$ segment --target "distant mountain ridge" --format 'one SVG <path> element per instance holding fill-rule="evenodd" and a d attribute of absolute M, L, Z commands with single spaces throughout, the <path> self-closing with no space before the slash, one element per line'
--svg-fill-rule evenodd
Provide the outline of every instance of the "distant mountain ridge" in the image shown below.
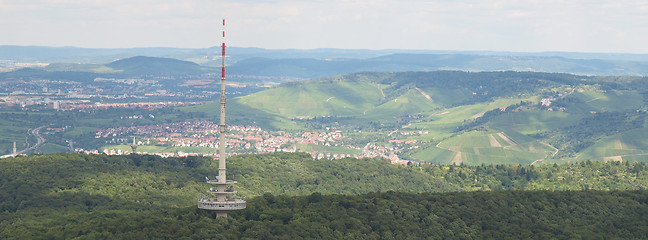
<path fill-rule="evenodd" d="M 454 70 L 471 71 L 521 71 L 567 73 L 587 75 L 619 75 L 642 76 L 648 75 L 648 62 L 640 62 L 572 59 L 561 57 L 505 56 L 492 56 L 453 54 L 393 54 L 365 59 L 326 59 L 304 58 L 286 58 L 278 59 L 255 57 L 228 64 L 228 72 L 237 75 L 272 76 L 278 77 L 285 76 L 303 78 L 316 78 L 358 72 L 396 72 L 419 71 Z M 71 71 L 105 73 L 115 73 L 135 75 L 177 75 L 196 74 L 221 71 L 218 67 L 201 65 L 194 62 L 168 58 L 144 56 L 137 56 L 118 60 L 107 64 L 54 63 L 42 69 L 50 71 Z"/>
<path fill-rule="evenodd" d="M 573 59 L 556 56 L 508 56 L 486 55 L 397 53 L 388 55 L 364 59 L 318 59 L 296 58 L 279 59 L 261 58 L 246 59 L 233 64 L 230 68 L 233 73 L 244 74 L 279 76 L 292 76 L 306 78 L 312 78 L 329 76 L 339 74 L 370 71 L 391 72 L 416 71 L 454 70 L 473 71 L 522 71 L 545 72 L 568 73 L 590 75 L 619 75 L 644 76 L 648 75 L 648 62 L 589 59 Z"/>
<path fill-rule="evenodd" d="M 261 57 L 274 59 L 281 58 L 316 58 L 320 59 L 333 58 L 349 58 L 364 59 L 399 53 L 414 54 L 452 54 L 502 56 L 530 56 L 547 57 L 551 56 L 575 59 L 591 59 L 633 61 L 648 61 L 648 54 L 616 53 L 551 52 L 518 52 L 496 51 L 475 51 L 441 50 L 393 49 L 372 50 L 368 49 L 341 49 L 329 48 L 307 49 L 267 49 L 255 47 L 228 47 L 228 54 L 243 59 L 254 57 Z M 220 46 L 204 48 L 143 47 L 135 48 L 84 48 L 67 46 L 63 47 L 33 46 L 0 45 L 0 59 L 11 59 L 21 61 L 32 61 L 63 62 L 59 59 L 69 59 L 75 57 L 82 61 L 72 61 L 82 63 L 103 63 L 113 61 L 117 59 L 142 55 L 158 57 L 167 57 L 178 58 L 182 55 L 193 55 L 220 54 Z"/>
<path fill-rule="evenodd" d="M 204 71 L 201 66 L 193 62 L 186 61 L 170 58 L 149 57 L 143 56 L 136 56 L 134 57 L 128 58 L 115 61 L 105 65 L 108 67 L 132 74 L 161 74 L 165 75 L 176 74 L 200 73 Z"/>
<path fill-rule="evenodd" d="M 274 49 L 227 47 L 228 60 L 232 73 L 246 75 L 277 76 L 287 76 L 309 78 L 364 71 L 424 71 L 447 70 L 484 71 L 502 71 L 506 70 L 521 71 L 558 72 L 591 75 L 648 75 L 648 54 L 594 53 L 548 52 L 527 53 L 521 52 L 473 51 L 421 50 L 401 50 L 395 49 L 377 50 L 355 49 Z M 163 57 L 195 62 L 204 66 L 219 66 L 220 47 L 200 48 L 191 49 L 183 48 L 140 48 L 118 49 L 101 49 L 62 47 L 0 46 L 0 60 L 24 61 L 31 62 L 100 64 L 137 56 Z"/>
<path fill-rule="evenodd" d="M 62 63 L 52 64 L 43 68 L 24 68 L 9 72 L 0 72 L 0 80 L 11 78 L 41 78 L 76 81 L 90 81 L 97 77 L 128 77 L 150 75 L 184 75 L 207 73 L 210 69 L 197 64 L 193 62 L 178 60 L 179 59 L 139 56 L 134 57 L 122 59 L 106 64 L 68 64 Z"/>

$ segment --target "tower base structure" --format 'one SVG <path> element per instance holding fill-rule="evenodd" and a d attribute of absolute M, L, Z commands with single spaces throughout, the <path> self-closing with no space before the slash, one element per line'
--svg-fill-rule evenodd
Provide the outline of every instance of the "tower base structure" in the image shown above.
<path fill-rule="evenodd" d="M 229 180 L 225 181 L 209 180 L 206 182 L 208 183 L 216 185 L 216 189 L 211 188 L 208 192 L 209 196 L 206 197 L 202 196 L 198 201 L 197 207 L 200 209 L 215 211 L 218 217 L 227 217 L 228 212 L 237 210 L 246 209 L 246 200 L 236 198 L 236 192 L 231 185 L 238 183 L 235 181 Z M 214 199 L 213 195 L 217 195 Z"/>

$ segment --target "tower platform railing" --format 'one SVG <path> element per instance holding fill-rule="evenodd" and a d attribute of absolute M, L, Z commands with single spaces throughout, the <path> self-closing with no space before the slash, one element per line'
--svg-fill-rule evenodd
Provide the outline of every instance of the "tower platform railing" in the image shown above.
<path fill-rule="evenodd" d="M 202 198 L 198 200 L 198 208 L 208 210 L 222 210 L 227 211 L 245 209 L 246 207 L 246 201 L 241 199 L 228 199 L 225 201 L 219 201 L 215 198 Z"/>

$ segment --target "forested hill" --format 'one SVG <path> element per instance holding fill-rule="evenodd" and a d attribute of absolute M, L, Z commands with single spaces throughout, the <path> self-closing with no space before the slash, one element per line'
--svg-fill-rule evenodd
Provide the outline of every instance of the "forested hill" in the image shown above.
<path fill-rule="evenodd" d="M 633 76 L 640 75 L 644 76 L 648 75 L 646 69 L 648 63 L 644 61 L 622 61 L 614 60 L 569 58 L 557 56 L 532 56 L 523 54 L 517 55 L 498 55 L 466 53 L 431 54 L 396 53 L 372 58 L 360 59 L 312 58 L 262 58 L 258 57 L 246 59 L 238 62 L 231 67 L 232 72 L 238 74 L 246 74 L 280 76 L 293 76 L 307 78 L 323 77 L 338 74 L 368 71 L 432 71 L 443 70 L 484 71 L 519 71 L 554 72 L 594 75 L 628 75 Z"/>
<path fill-rule="evenodd" d="M 55 202 L 60 198 L 66 196 L 100 196 L 117 201 L 138 201 L 148 206 L 184 206 L 190 203 L 210 186 L 203 181 L 206 176 L 212 178 L 217 172 L 210 159 L 194 157 L 184 158 L 163 158 L 151 155 L 139 155 L 117 156 L 70 154 L 49 154 L 0 159 L 0 187 L 1 211 L 14 211 L 23 207 L 40 204 L 44 198 Z M 382 160 L 374 159 L 346 159 L 330 161 L 313 160 L 308 154 L 280 154 L 246 155 L 229 158 L 228 163 L 228 177 L 241 182 L 236 187 L 243 196 L 258 196 L 266 192 L 291 195 L 308 194 L 314 192 L 348 194 L 355 194 L 379 191 L 395 190 L 417 192 L 457 191 L 459 188 L 414 168 L 398 166 Z"/>
<path fill-rule="evenodd" d="M 135 75 L 149 75 L 153 74 L 160 75 L 176 75 L 197 74 L 206 72 L 206 70 L 196 63 L 185 61 L 169 58 L 164 58 L 140 56 L 133 57 L 119 60 L 106 64 L 106 66 L 126 74 Z"/>
<path fill-rule="evenodd" d="M 312 78 L 364 71 L 430 71 L 443 70 L 486 71 L 520 71 L 557 72 L 592 75 L 606 75 L 647 76 L 648 54 L 611 54 L 554 52 L 532 53 L 461 51 L 393 50 L 310 49 L 312 50 L 247 48 L 229 47 L 228 52 L 231 73 L 240 75 L 287 76 L 305 78 Z M 72 71 L 79 71 L 78 66 L 93 71 L 81 65 L 93 65 L 136 56 L 164 57 L 196 62 L 205 66 L 219 66 L 220 46 L 200 49 L 153 48 L 113 49 L 87 49 L 68 47 L 61 48 L 16 46 L 0 46 L 0 59 L 17 61 L 59 63 L 82 63 L 68 65 Z"/>
<path fill-rule="evenodd" d="M 568 189 L 567 185 L 628 189 L 644 188 L 648 171 L 643 163 L 585 163 L 573 165 L 548 165 L 541 168 L 513 166 L 446 166 L 398 167 L 374 159 L 314 160 L 303 154 L 246 155 L 230 158 L 231 177 L 240 182 L 236 187 L 249 197 L 247 209 L 232 213 L 229 219 L 214 219 L 213 214 L 196 209 L 195 200 L 210 186 L 200 180 L 217 171 L 206 158 L 164 158 L 137 155 L 119 156 L 56 154 L 0 159 L 0 239 L 80 239 L 241 238 L 265 239 L 296 238 L 350 239 L 475 238 L 647 238 L 648 232 L 648 193 L 641 191 L 497 191 L 460 192 L 444 186 L 461 184 L 467 190 L 500 182 L 499 186 L 511 189 L 539 188 L 556 184 L 556 189 Z M 379 192 L 354 195 L 321 194 L 322 190 L 330 193 Z M 438 182 L 427 186 L 415 186 L 421 181 Z M 449 193 L 429 193 L 429 191 L 454 191 Z"/>
<path fill-rule="evenodd" d="M 592 160 L 623 160 L 648 162 L 648 126 L 648 77 L 601 77 L 554 73 L 522 72 L 483 72 L 435 71 L 431 72 L 368 72 L 347 74 L 305 81 L 284 83 L 277 87 L 233 99 L 236 104 L 290 120 L 308 129 L 336 128 L 343 131 L 384 132 L 375 138 L 386 145 L 393 141 L 416 141 L 417 145 L 397 155 L 402 159 L 424 162 L 478 165 L 483 164 L 518 164 L 529 165 L 537 161 L 553 163 Z"/>
<path fill-rule="evenodd" d="M 435 71 L 433 72 L 398 72 L 394 73 L 370 72 L 347 74 L 306 81 L 284 83 L 277 87 L 236 99 L 240 103 L 265 111 L 291 117 L 308 115 L 313 116 L 349 116 L 373 118 L 389 117 L 430 112 L 439 109 L 492 101 L 499 98 L 517 98 L 527 95 L 534 95 L 540 92 L 563 86 L 572 86 L 580 84 L 592 84 L 593 77 L 564 74 L 528 72 L 485 72 Z M 610 83 L 600 82 L 606 86 Z"/>
<path fill-rule="evenodd" d="M 493 192 L 472 192 L 432 194 L 428 193 L 418 194 L 389 192 L 352 196 L 335 195 L 323 196 L 316 193 L 302 197 L 276 197 L 269 194 L 253 199 L 246 210 L 234 213 L 231 221 L 221 226 L 222 234 L 226 236 L 261 239 L 302 238 L 331 239 L 597 239 L 601 238 L 644 239 L 648 237 L 648 191 L 612 192 L 585 191 L 579 192 L 540 192 L 497 191 Z"/>
<path fill-rule="evenodd" d="M 214 69 L 209 69 L 192 62 L 185 61 L 169 58 L 161 58 L 153 57 L 138 56 L 119 60 L 106 64 L 87 64 L 57 63 L 51 64 L 45 67 L 36 69 L 32 68 L 23 68 L 9 72 L 0 72 L 0 81 L 4 81 L 14 79 L 43 79 L 58 80 L 68 82 L 76 81 L 81 82 L 90 82 L 99 77 L 109 78 L 122 77 L 141 77 L 147 75 L 161 76 L 201 74 L 210 71 L 214 72 Z"/>

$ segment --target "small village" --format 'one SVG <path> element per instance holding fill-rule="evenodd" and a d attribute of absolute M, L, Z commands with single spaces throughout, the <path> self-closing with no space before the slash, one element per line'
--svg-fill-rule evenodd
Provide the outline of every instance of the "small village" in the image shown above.
<path fill-rule="evenodd" d="M 316 159 L 366 158 L 384 158 L 395 164 L 408 164 L 412 161 L 402 160 L 396 155 L 406 148 L 417 148 L 417 140 L 391 140 L 388 144 L 382 145 L 374 143 L 368 143 L 363 146 L 353 146 L 345 143 L 345 138 L 342 132 L 338 130 L 293 132 L 283 131 L 266 131 L 257 126 L 228 126 L 228 132 L 226 136 L 229 156 L 247 153 L 252 153 L 256 154 L 278 152 L 306 152 Z M 197 155 L 214 156 L 218 154 L 216 150 L 219 146 L 218 135 L 218 124 L 203 120 L 160 124 L 101 129 L 96 132 L 95 138 L 104 140 L 106 145 L 132 144 L 133 138 L 137 146 L 162 146 L 171 149 L 180 149 L 182 151 L 149 153 L 164 156 L 180 156 Z M 126 151 L 116 148 L 105 148 L 102 153 L 109 154 L 129 154 L 133 151 Z M 303 150 L 299 146 L 313 146 L 312 150 Z"/>

